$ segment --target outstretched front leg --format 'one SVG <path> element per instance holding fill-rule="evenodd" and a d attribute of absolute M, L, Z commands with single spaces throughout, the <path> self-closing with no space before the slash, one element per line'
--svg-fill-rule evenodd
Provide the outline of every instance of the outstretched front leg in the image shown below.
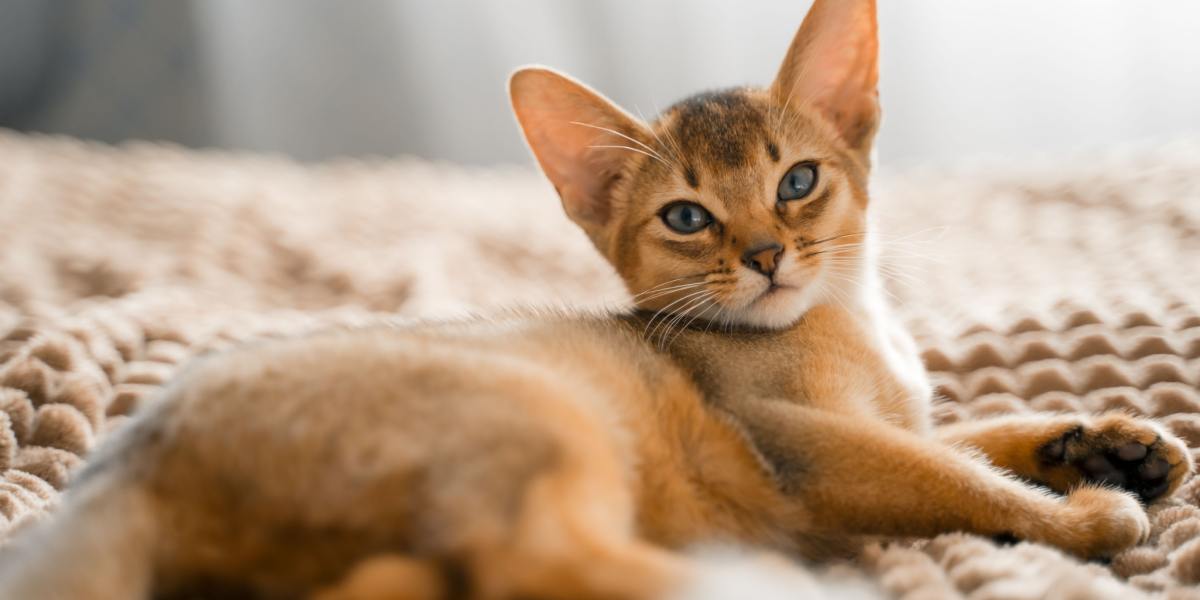
<path fill-rule="evenodd" d="M 1053 496 L 1010 477 L 978 460 L 935 441 L 878 421 L 798 406 L 786 401 L 754 401 L 738 407 L 736 413 L 767 462 L 773 466 L 781 490 L 801 507 L 809 522 L 798 525 L 817 534 L 840 535 L 850 534 L 928 537 L 956 530 L 991 536 L 1013 536 L 1027 540 L 1044 542 L 1084 557 L 1108 557 L 1143 540 L 1150 530 L 1147 517 L 1133 495 L 1101 487 L 1081 486 L 1072 490 L 1065 498 Z"/>
<path fill-rule="evenodd" d="M 1134 492 L 1146 503 L 1173 493 L 1192 472 L 1193 464 L 1186 445 L 1154 422 L 1120 413 L 1109 413 L 1096 417 L 1077 415 L 1020 415 L 951 424 L 938 429 L 937 436 L 946 443 L 970 445 L 986 454 L 992 463 L 1028 480 L 1043 484 L 1058 492 L 1065 492 L 1083 483 L 1107 484 Z"/>

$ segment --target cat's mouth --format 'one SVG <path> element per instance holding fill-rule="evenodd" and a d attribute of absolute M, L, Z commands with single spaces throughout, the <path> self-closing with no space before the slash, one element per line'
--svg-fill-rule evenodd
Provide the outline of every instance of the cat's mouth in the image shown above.
<path fill-rule="evenodd" d="M 760 294 L 760 298 L 765 298 L 784 290 L 788 290 L 795 289 L 795 286 L 782 284 L 775 282 L 771 282 L 766 290 Z"/>
<path fill-rule="evenodd" d="M 773 281 L 752 301 L 752 305 L 766 301 L 770 301 L 785 295 L 789 292 L 797 290 L 797 286 L 780 283 Z"/>

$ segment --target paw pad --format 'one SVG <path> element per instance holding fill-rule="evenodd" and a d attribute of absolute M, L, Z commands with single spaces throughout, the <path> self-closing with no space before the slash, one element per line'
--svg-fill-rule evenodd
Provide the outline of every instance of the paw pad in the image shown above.
<path fill-rule="evenodd" d="M 1044 464 L 1073 467 L 1084 481 L 1117 487 L 1134 493 L 1144 502 L 1153 501 L 1168 492 L 1177 478 L 1171 476 L 1174 465 L 1171 459 L 1177 453 L 1166 440 L 1147 425 L 1133 421 L 1125 421 L 1116 426 L 1086 427 L 1082 425 L 1072 428 L 1039 449 L 1039 457 Z"/>

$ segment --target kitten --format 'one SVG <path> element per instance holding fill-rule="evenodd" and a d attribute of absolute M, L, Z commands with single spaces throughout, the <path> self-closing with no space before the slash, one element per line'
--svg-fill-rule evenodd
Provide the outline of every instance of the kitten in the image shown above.
<path fill-rule="evenodd" d="M 705 573 L 680 550 L 705 542 L 735 542 L 817 559 L 851 551 L 862 536 L 929 536 L 955 530 L 1045 542 L 1085 557 L 1112 555 L 1146 537 L 1149 522 L 1139 503 L 1172 493 L 1192 468 L 1185 446 L 1151 422 L 1127 417 L 1021 416 L 932 429 L 928 386 L 912 341 L 888 314 L 868 255 L 868 157 L 878 118 L 875 14 L 872 0 L 816 0 L 770 87 L 701 94 L 671 107 L 652 125 L 643 124 L 581 84 L 546 68 L 523 68 L 509 83 L 513 106 L 530 146 L 569 214 L 621 274 L 636 300 L 637 310 L 620 314 L 515 317 L 453 324 L 327 332 L 293 340 L 264 342 L 198 361 L 177 379 L 150 410 L 100 449 L 70 488 L 60 514 L 9 552 L 0 581 L 0 598 L 135 598 L 207 588 L 289 598 L 323 588 L 325 598 L 655 598 L 675 594 Z M 1023 483 L 1012 475 L 1039 482 L 1065 497 Z"/>

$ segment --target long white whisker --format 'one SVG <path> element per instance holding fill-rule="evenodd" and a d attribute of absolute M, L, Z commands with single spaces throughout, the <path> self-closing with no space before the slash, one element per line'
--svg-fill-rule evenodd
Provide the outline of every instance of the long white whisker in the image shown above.
<path fill-rule="evenodd" d="M 644 143 L 632 137 L 615 130 L 605 127 L 577 121 L 572 121 L 569 123 L 604 131 L 616 135 L 640 146 L 666 164 L 667 160 L 651 147 Z"/>
<path fill-rule="evenodd" d="M 684 162 L 683 157 L 684 153 L 682 147 L 671 133 L 669 129 L 664 128 L 664 133 L 667 140 L 670 144 L 671 150 L 675 156 L 678 163 L 682 164 Z M 655 114 L 661 115 L 662 114 L 656 103 L 652 99 L 652 107 L 654 108 Z"/>
<path fill-rule="evenodd" d="M 698 287 L 706 285 L 703 281 L 697 284 L 689 284 L 686 286 L 665 290 L 650 296 L 640 299 L 640 302 L 645 302 L 676 293 L 678 293 Z"/>
<path fill-rule="evenodd" d="M 650 153 L 636 148 L 622 145 L 589 145 L 588 148 L 613 149 L 626 149 L 646 156 L 654 159 L 669 167 L 673 166 L 672 165 L 655 154 Z"/>
<path fill-rule="evenodd" d="M 670 310 L 674 306 L 702 294 L 707 293 L 707 290 L 701 290 L 689 293 L 673 301 L 655 312 L 644 328 L 644 332 L 649 329 L 656 319 L 665 312 Z M 654 330 L 651 330 L 647 338 L 648 339 L 653 336 L 654 332 L 658 329 L 658 325 L 654 325 Z M 659 321 L 659 325 L 672 315 L 669 313 Z"/>
<path fill-rule="evenodd" d="M 645 297 L 652 294 L 656 296 L 678 290 L 701 285 L 705 285 L 705 281 L 698 282 L 679 284 L 667 287 L 658 286 L 644 291 L 632 297 L 635 300 L 640 300 L 649 299 Z"/>
<path fill-rule="evenodd" d="M 685 318 L 689 316 L 690 312 L 710 301 L 712 294 L 711 293 L 693 300 L 676 312 L 676 316 L 670 320 L 660 336 L 661 347 L 665 349 L 670 344 L 666 343 L 667 336 L 671 334 L 672 330 L 677 330 L 676 326 Z"/>
<path fill-rule="evenodd" d="M 667 343 L 668 347 L 673 344 L 674 340 L 695 321 L 703 315 L 707 314 L 707 311 L 714 306 L 719 306 L 718 304 L 712 301 L 712 296 L 705 298 L 705 302 L 711 303 L 705 307 L 698 313 L 697 313 L 689 320 L 680 327 L 678 329 L 674 336 Z"/>
<path fill-rule="evenodd" d="M 664 334 L 672 328 L 674 323 L 678 321 L 684 314 L 685 316 L 695 302 L 703 302 L 707 292 L 704 294 L 700 294 L 692 298 L 687 302 L 673 311 L 671 316 L 660 321 L 660 325 L 665 325 Z M 655 336 L 655 332 L 651 332 L 651 337 Z"/>
<path fill-rule="evenodd" d="M 713 294 L 709 292 L 691 300 L 686 304 L 675 311 L 673 317 L 665 320 L 666 326 L 659 336 L 659 341 L 662 342 L 666 341 L 666 336 L 671 334 L 671 331 L 683 318 L 688 317 L 689 312 L 693 310 L 698 306 L 701 306 L 711 298 Z"/>

